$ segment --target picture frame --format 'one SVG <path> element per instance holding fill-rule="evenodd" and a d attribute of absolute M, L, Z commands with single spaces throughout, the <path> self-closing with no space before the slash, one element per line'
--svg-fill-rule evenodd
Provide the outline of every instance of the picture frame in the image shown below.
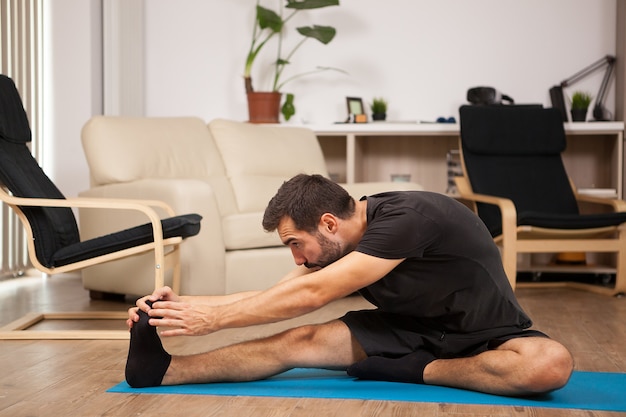
<path fill-rule="evenodd" d="M 346 97 L 347 104 L 348 116 L 348 122 L 359 123 L 363 123 L 367 122 L 367 117 L 363 104 L 362 98 L 358 97 Z"/>

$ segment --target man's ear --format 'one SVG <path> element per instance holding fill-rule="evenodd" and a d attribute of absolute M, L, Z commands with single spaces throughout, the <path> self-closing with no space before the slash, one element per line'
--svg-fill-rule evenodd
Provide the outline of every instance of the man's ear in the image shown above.
<path fill-rule="evenodd" d="M 336 217 L 332 214 L 330 213 L 325 213 L 321 216 L 320 221 L 320 227 L 324 230 L 331 233 L 335 233 L 337 231 L 338 225 L 338 221 Z"/>

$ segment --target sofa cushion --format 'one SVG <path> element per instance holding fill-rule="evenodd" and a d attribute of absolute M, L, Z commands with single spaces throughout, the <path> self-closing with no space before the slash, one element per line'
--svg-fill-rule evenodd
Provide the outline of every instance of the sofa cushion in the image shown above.
<path fill-rule="evenodd" d="M 282 246 L 283 245 L 276 232 L 266 232 L 262 227 L 262 222 L 263 212 L 254 212 L 250 213 L 233 214 L 223 217 L 222 227 L 225 249 L 230 250 L 258 248 Z"/>
<path fill-rule="evenodd" d="M 92 186 L 132 181 L 147 178 L 208 178 L 214 176 L 225 176 L 225 170 L 218 151 L 204 121 L 194 117 L 160 117 L 147 118 L 96 116 L 85 125 L 82 132 L 82 143 L 90 170 Z"/>
<path fill-rule="evenodd" d="M 240 212 L 262 212 L 283 182 L 300 173 L 328 175 L 323 154 L 315 133 L 310 128 L 269 125 L 258 125 L 219 119 L 209 122 L 209 128 L 221 155 L 226 171 L 231 183 Z"/>

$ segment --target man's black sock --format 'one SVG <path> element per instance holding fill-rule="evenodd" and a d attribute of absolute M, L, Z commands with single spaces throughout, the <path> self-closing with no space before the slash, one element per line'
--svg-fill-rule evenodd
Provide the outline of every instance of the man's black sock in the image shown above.
<path fill-rule="evenodd" d="M 171 355 L 166 352 L 163 347 L 156 328 L 148 323 L 150 317 L 144 312 L 139 310 L 140 319 L 132 327 L 130 333 L 130 346 L 125 371 L 126 380 L 129 385 L 134 388 L 157 386 L 161 384 L 164 375 L 169 366 L 171 359 Z"/>
<path fill-rule="evenodd" d="M 420 350 L 399 358 L 387 358 L 379 356 L 372 356 L 354 364 L 347 369 L 348 375 L 356 377 L 360 379 L 399 382 L 406 382 L 423 384 L 423 373 L 426 366 L 437 358 L 431 353 L 424 350 Z"/>

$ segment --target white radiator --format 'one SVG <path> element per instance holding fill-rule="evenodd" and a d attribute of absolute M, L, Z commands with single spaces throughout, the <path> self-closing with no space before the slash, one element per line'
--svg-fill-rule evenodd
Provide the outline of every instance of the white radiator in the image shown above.
<path fill-rule="evenodd" d="M 42 96 L 42 59 L 43 33 L 42 27 L 43 17 L 43 0 L 0 0 L 0 72 L 12 78 L 19 91 L 30 122 L 33 137 L 31 147 L 33 153 L 37 159 L 41 161 L 41 156 Z M 22 226 L 17 217 L 10 208 L 3 204 L 0 208 L 0 225 L 2 237 L 0 243 L 0 278 L 22 275 L 30 266 L 28 259 L 26 247 L 26 237 Z"/>

